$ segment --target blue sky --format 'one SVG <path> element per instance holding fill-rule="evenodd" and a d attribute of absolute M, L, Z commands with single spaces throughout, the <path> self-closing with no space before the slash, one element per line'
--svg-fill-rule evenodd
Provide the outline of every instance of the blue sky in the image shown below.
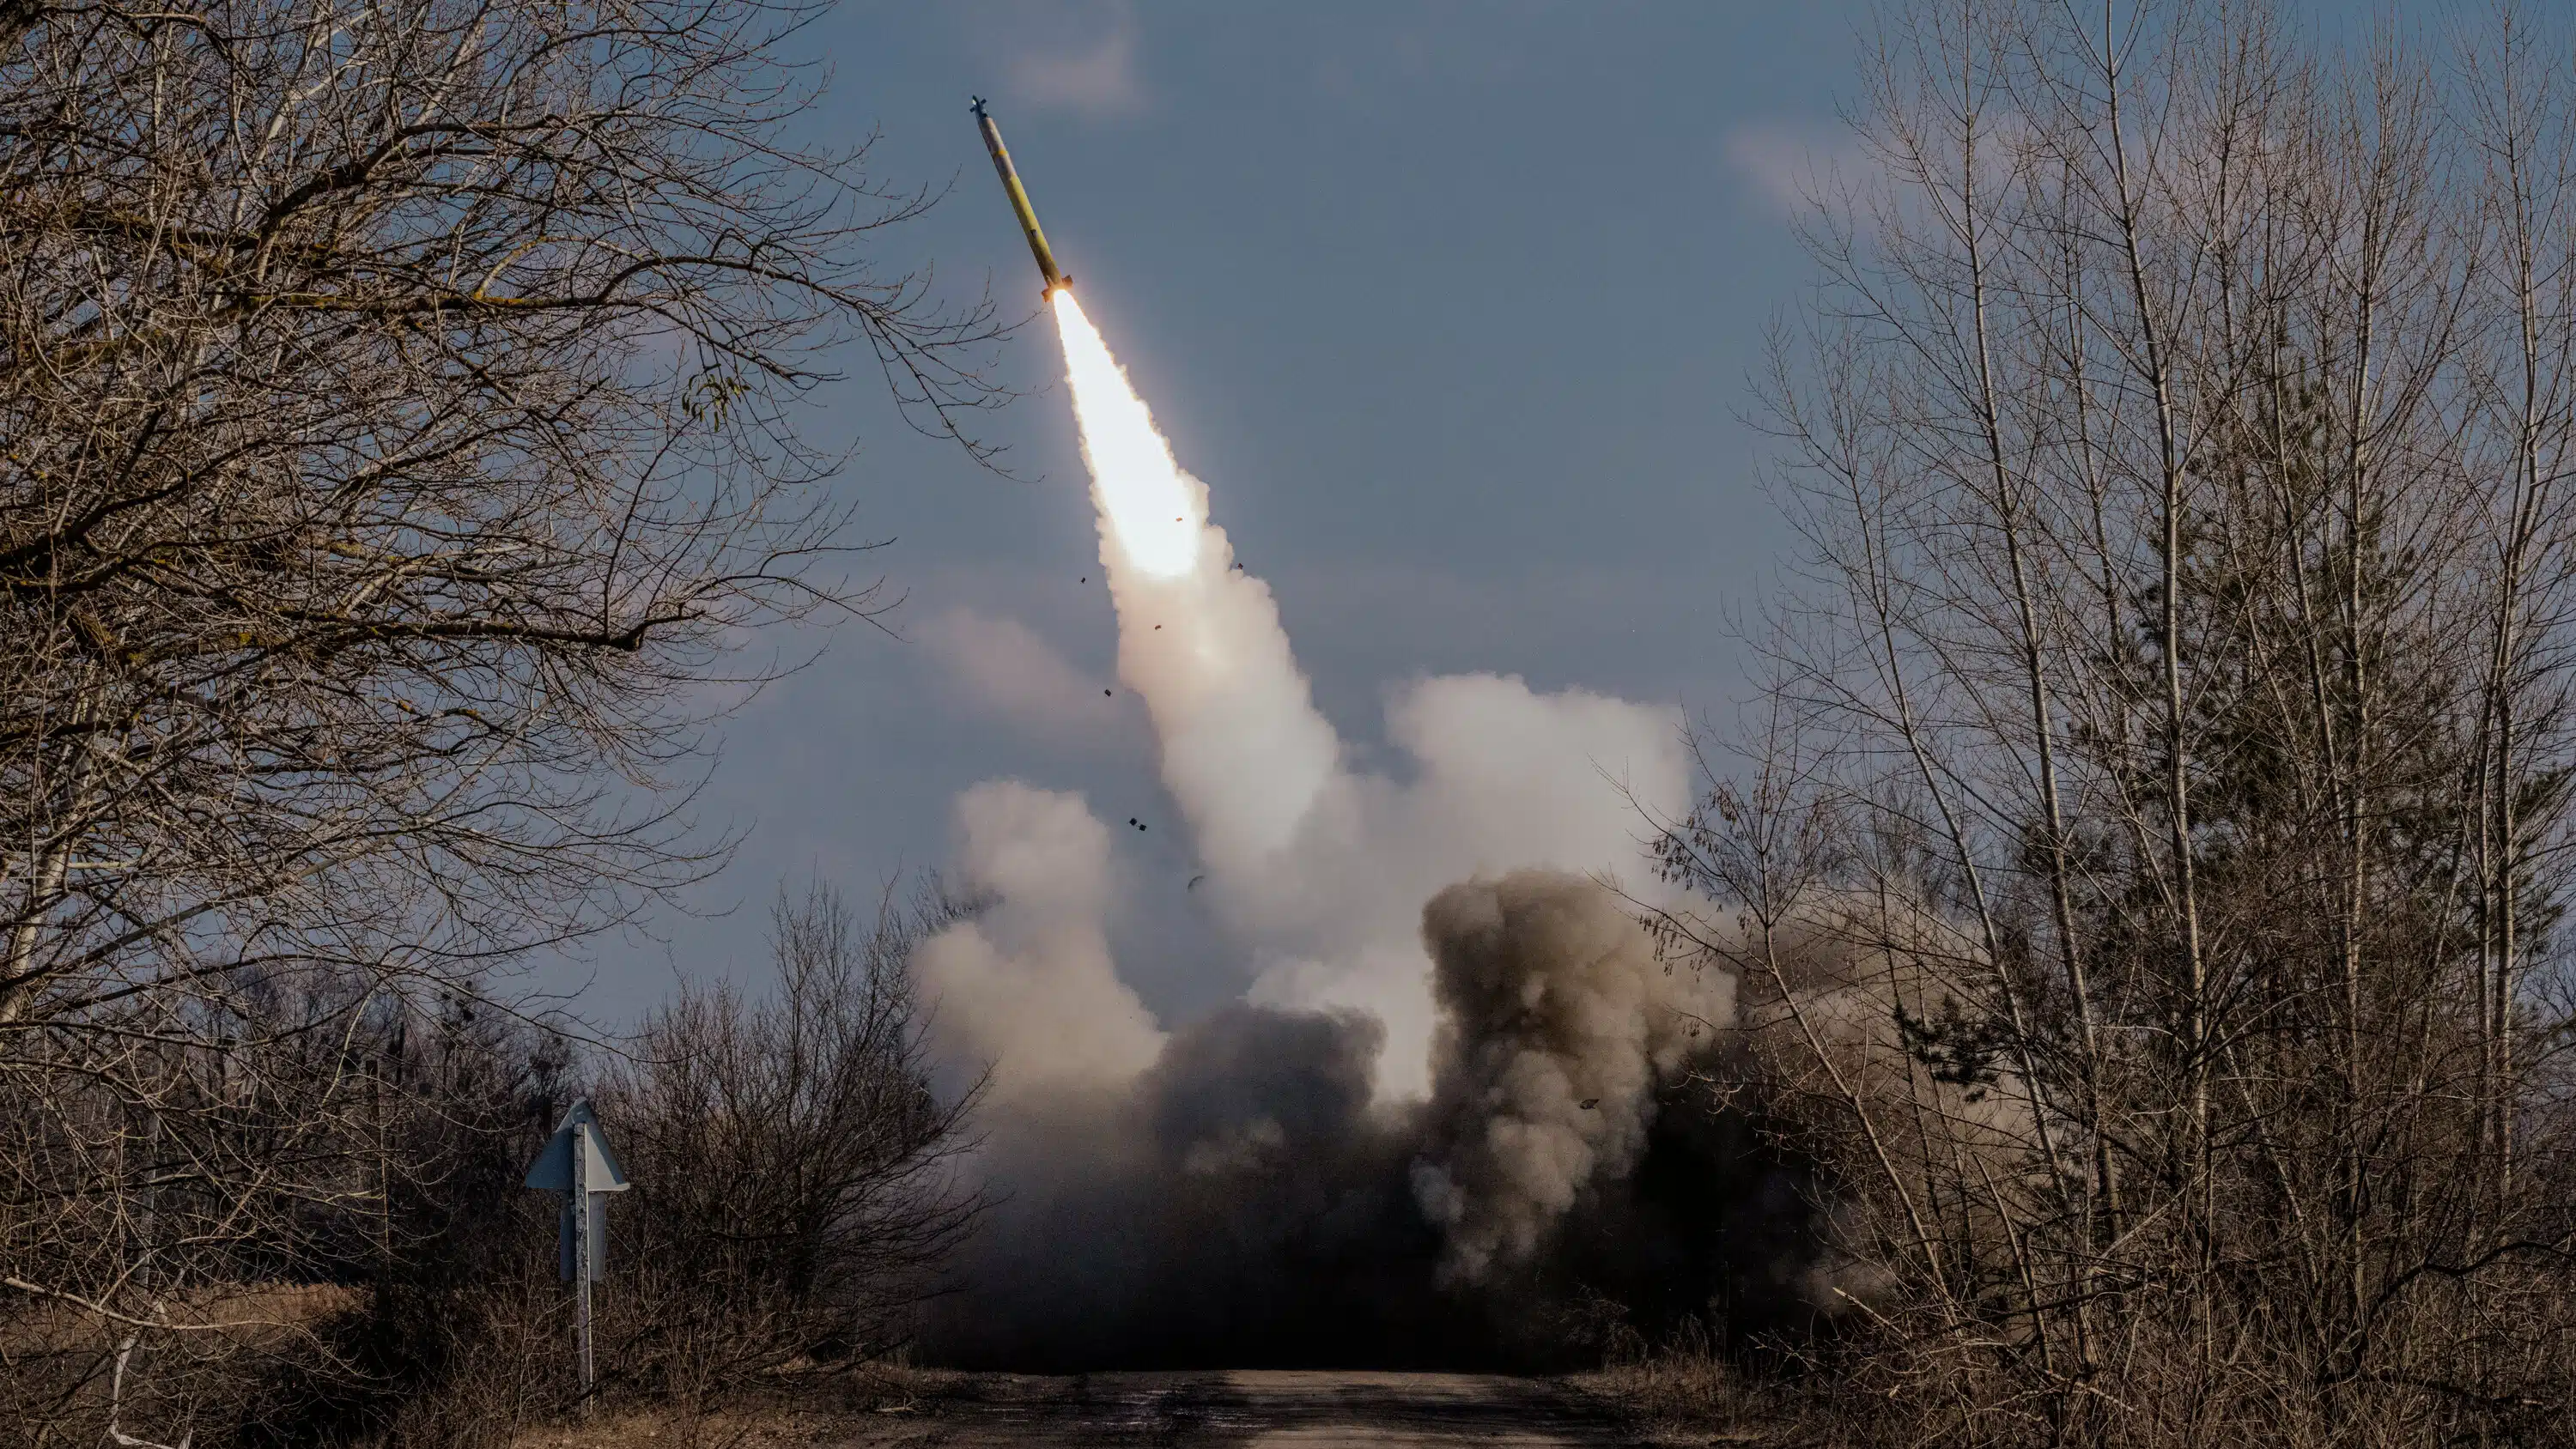
<path fill-rule="evenodd" d="M 1486 669 L 1705 711 L 1722 708 L 1740 682 L 1725 620 L 1754 599 L 1785 535 L 1756 483 L 1761 438 L 1742 421 L 1766 323 L 1795 306 L 1808 274 L 1788 225 L 1799 177 L 1848 146 L 1836 115 L 1854 97 L 1862 6 L 1701 0 L 1371 0 L 1367 3 L 1152 3 L 1148 0 L 966 0 L 948 4 L 847 3 L 800 39 L 833 73 L 816 135 L 881 134 L 872 164 L 883 179 L 954 186 L 928 217 L 884 239 L 889 266 L 929 264 L 952 296 L 992 289 L 1014 313 L 1034 310 L 1037 282 L 966 111 L 969 93 L 989 96 L 1060 258 L 1254 572 L 1270 580 L 1323 709 L 1363 752 L 1378 735 L 1380 688 L 1414 675 Z M 685 974 L 756 972 L 764 906 L 779 880 L 818 874 L 860 894 L 946 855 L 950 797 L 993 775 L 1087 792 L 1104 818 L 1165 815 L 1142 713 L 1102 699 L 1115 641 L 1063 393 L 1040 391 L 988 421 L 1018 478 L 998 477 L 902 428 L 856 358 L 851 378 L 817 397 L 816 436 L 859 443 L 842 488 L 869 535 L 894 541 L 870 560 L 905 601 L 884 632 L 844 626 L 821 660 L 736 715 L 695 813 L 707 828 L 743 836 L 733 866 L 643 933 L 607 940 L 545 979 L 588 982 L 580 1009 L 602 1022 L 629 1018 Z M 1145 904 L 1129 927 L 1126 969 L 1158 1010 L 1189 1012 L 1238 986 L 1185 906 Z M 1172 829 L 1126 838 L 1140 893 L 1186 878 L 1185 841 Z M 1050 388 L 1060 363 L 1050 328 L 1030 326 L 1009 345 L 1004 368 L 1023 387 Z"/>

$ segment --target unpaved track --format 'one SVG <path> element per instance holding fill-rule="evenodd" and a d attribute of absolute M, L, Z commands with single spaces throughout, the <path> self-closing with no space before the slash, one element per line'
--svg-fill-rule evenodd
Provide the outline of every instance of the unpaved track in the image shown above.
<path fill-rule="evenodd" d="M 848 1443 L 867 1449 L 1018 1449 L 1022 1446 L 1169 1446 L 1174 1449 L 1329 1449 L 1386 1446 L 1624 1446 L 1634 1443 L 1602 1411 L 1556 1381 L 1488 1375 L 1329 1371 L 1238 1371 L 1202 1374 L 1102 1374 L 1063 1379 L 1002 1377 L 980 1380 L 972 1393 L 921 1402 L 905 1412 L 877 1416 L 882 1422 Z"/>

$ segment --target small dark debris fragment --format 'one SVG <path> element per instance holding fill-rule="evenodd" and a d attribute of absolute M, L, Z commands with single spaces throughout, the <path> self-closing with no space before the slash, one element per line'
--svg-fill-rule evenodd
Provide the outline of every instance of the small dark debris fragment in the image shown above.
<path fill-rule="evenodd" d="M 1579 1105 L 1581 1110 L 1594 1110 L 1598 1105 L 1600 1098 L 1584 1099 Z"/>
<path fill-rule="evenodd" d="M 1103 693 L 1105 697 L 1110 697 L 1113 692 L 1109 689 L 1104 689 Z"/>

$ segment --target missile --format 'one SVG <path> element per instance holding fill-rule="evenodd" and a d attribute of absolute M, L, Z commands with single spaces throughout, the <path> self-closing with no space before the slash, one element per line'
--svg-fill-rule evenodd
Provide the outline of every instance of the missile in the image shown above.
<path fill-rule="evenodd" d="M 974 96 L 972 108 L 984 141 L 1044 281 L 1043 296 L 1069 287 L 1072 279 L 1059 268 L 1040 227 L 1032 205 L 1011 161 L 996 124 L 987 112 L 984 98 Z"/>

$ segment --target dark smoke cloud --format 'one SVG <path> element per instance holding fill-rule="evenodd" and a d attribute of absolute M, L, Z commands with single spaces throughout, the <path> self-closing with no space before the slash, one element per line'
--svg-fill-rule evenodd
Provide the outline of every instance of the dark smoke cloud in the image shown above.
<path fill-rule="evenodd" d="M 986 1121 L 985 1173 L 999 1200 L 924 1332 L 931 1357 L 964 1366 L 1039 1369 L 1252 1366 L 1546 1367 L 1580 1359 L 1607 1303 L 1651 1336 L 1688 1312 L 1743 1333 L 1803 1317 L 1813 1238 L 1800 1177 L 1757 1129 L 1694 1083 L 1732 1009 L 1732 981 L 1666 969 L 1616 896 L 1583 877 L 1532 871 L 1454 886 L 1431 901 L 1422 918 L 1441 1023 L 1431 1100 L 1371 1105 L 1383 1029 L 1366 1015 L 1234 1005 L 1168 1036 L 1150 1066 L 1121 1084 L 1012 1096 Z"/>
<path fill-rule="evenodd" d="M 1496 1267 L 1530 1260 L 1588 1189 L 1629 1177 L 1659 1106 L 1657 1086 L 1672 1080 L 1694 1041 L 1733 1022 L 1733 979 L 1721 972 L 1673 969 L 1617 898 L 1587 879 L 1551 872 L 1527 871 L 1448 887 L 1427 904 L 1423 928 L 1441 1021 L 1435 1040 L 1431 1135 L 1413 1170 L 1417 1199 L 1445 1233 L 1442 1275 L 1450 1281 L 1480 1281 Z"/>

